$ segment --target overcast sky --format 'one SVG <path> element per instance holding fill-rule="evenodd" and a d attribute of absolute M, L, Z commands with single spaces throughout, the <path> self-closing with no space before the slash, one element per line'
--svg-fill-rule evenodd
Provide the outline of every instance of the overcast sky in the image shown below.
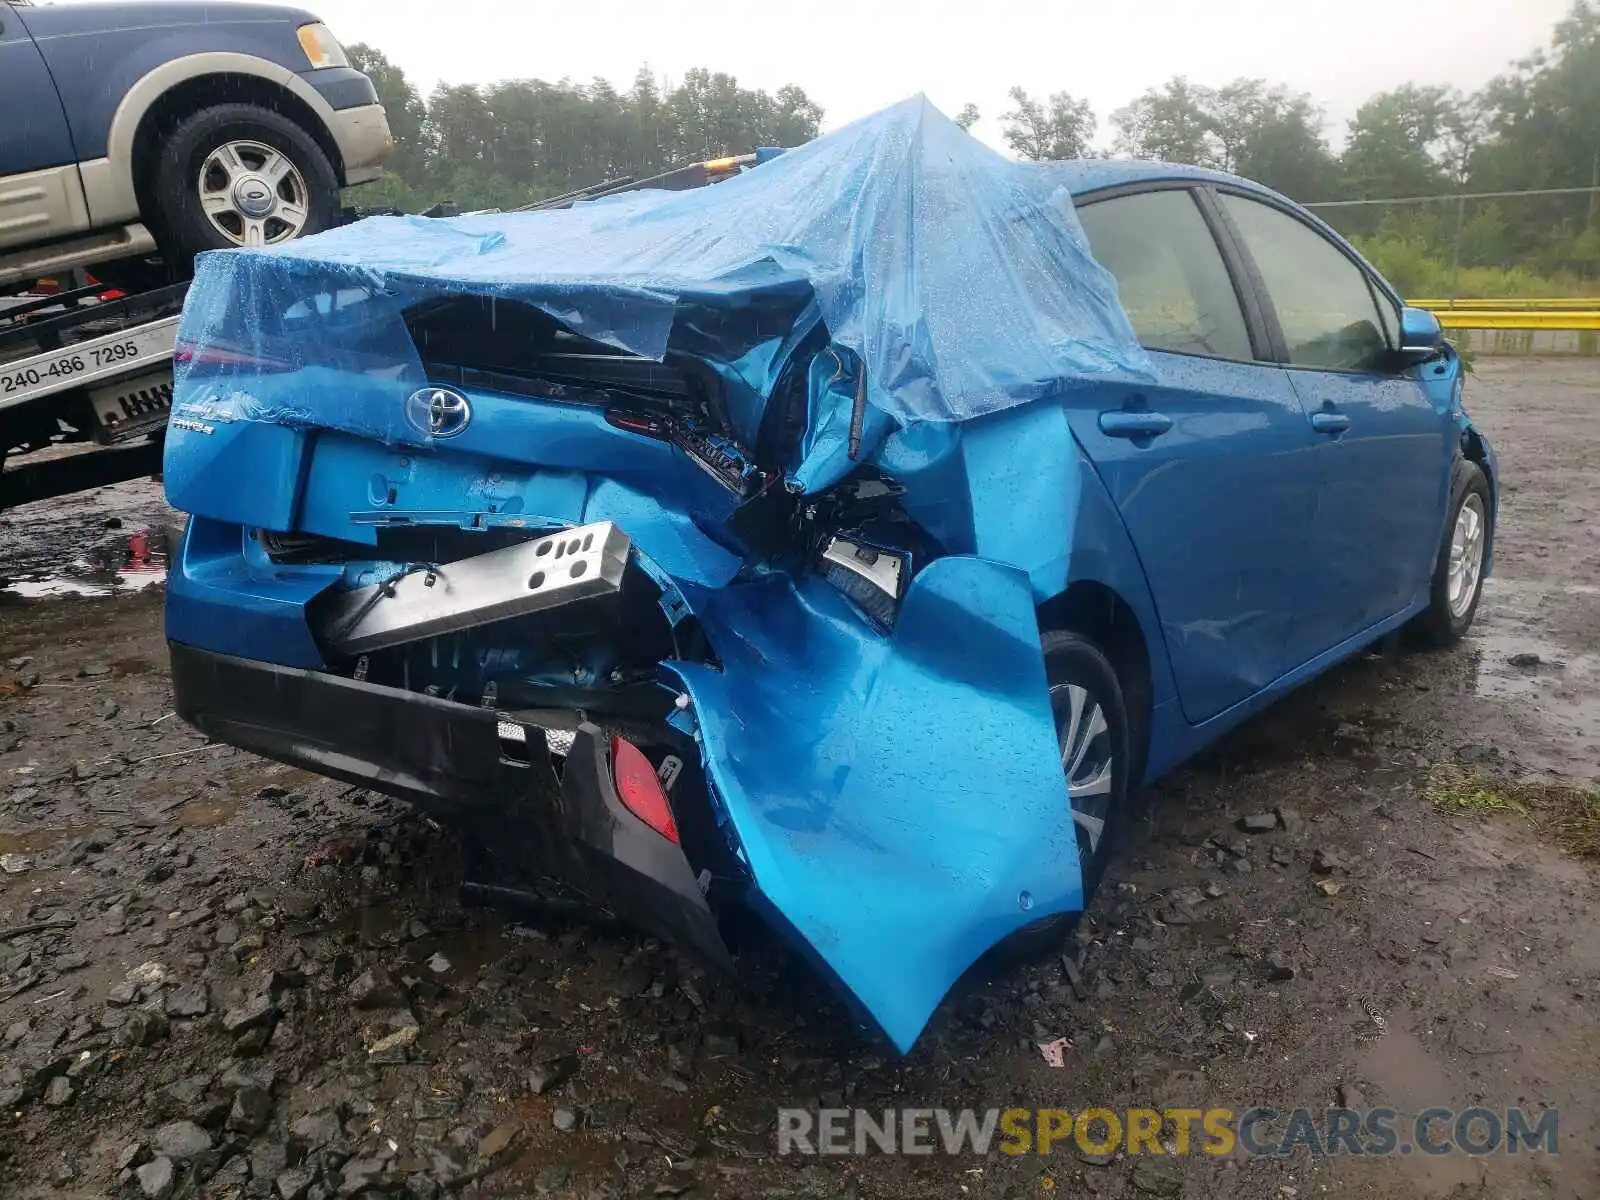
<path fill-rule="evenodd" d="M 642 63 L 671 78 L 699 65 L 735 74 L 744 86 L 772 89 L 795 82 L 823 107 L 829 129 L 921 90 L 952 116 L 967 101 L 977 102 L 984 119 L 974 132 L 997 145 L 1008 87 L 1019 84 L 1036 94 L 1065 90 L 1090 100 L 1101 120 L 1101 142 L 1110 144 L 1109 114 L 1144 89 L 1181 73 L 1206 85 L 1256 75 L 1311 93 L 1324 108 L 1336 144 L 1359 103 L 1371 93 L 1409 81 L 1477 87 L 1544 42 L 1570 0 L 1038 0 L 908 3 L 898 0 L 590 0 L 565 4 L 536 0 L 305 0 L 344 41 L 369 41 L 401 66 L 426 94 L 436 82 L 487 82 L 510 77 L 586 80 L 598 75 L 624 87 Z"/>
<path fill-rule="evenodd" d="M 425 94 L 438 82 L 489 82 L 506 78 L 607 78 L 624 88 L 642 63 L 671 79 L 698 65 L 735 74 L 743 85 L 771 90 L 795 82 L 824 108 L 827 129 L 921 91 L 952 116 L 967 100 L 977 103 L 984 117 L 975 133 L 998 146 L 1008 87 L 1019 84 L 1036 94 L 1065 90 L 1090 100 L 1101 120 L 1101 143 L 1110 145 L 1109 114 L 1146 88 L 1181 73 L 1210 86 L 1242 76 L 1263 77 L 1310 93 L 1324 108 L 1335 145 L 1359 103 L 1373 92 L 1411 81 L 1474 89 L 1546 41 L 1554 22 L 1569 9 L 1569 0 L 1057 0 L 980 0 L 909 3 L 898 0 L 583 0 L 302 0 L 346 42 L 368 41 L 400 65 Z"/>

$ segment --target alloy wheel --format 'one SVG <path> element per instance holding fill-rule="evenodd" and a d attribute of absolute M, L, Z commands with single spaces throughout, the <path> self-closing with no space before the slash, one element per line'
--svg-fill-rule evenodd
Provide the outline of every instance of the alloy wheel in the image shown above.
<path fill-rule="evenodd" d="M 284 153 L 257 141 L 234 140 L 217 147 L 205 158 L 196 181 L 201 208 L 212 227 L 233 245 L 248 246 L 275 245 L 295 238 L 306 228 L 310 213 L 310 194 L 301 172 Z"/>
<path fill-rule="evenodd" d="M 1475 492 L 1469 492 L 1458 511 L 1450 542 L 1448 577 L 1448 603 L 1452 617 L 1458 620 L 1464 617 L 1473 604 L 1482 572 L 1485 546 L 1484 534 L 1486 525 L 1482 500 Z"/>
<path fill-rule="evenodd" d="M 1103 708 L 1087 689 L 1077 684 L 1063 683 L 1051 688 L 1052 705 L 1056 714 L 1062 766 L 1066 776 L 1073 819 L 1078 832 L 1080 857 L 1086 860 L 1095 853 L 1104 835 L 1113 788 L 1114 743 Z"/>

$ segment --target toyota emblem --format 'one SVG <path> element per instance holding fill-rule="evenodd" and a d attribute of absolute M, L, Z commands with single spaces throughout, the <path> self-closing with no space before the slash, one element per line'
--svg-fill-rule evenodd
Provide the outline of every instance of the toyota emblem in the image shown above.
<path fill-rule="evenodd" d="M 405 413 L 408 421 L 416 430 L 431 438 L 442 439 L 457 436 L 467 428 L 472 418 L 471 406 L 467 398 L 456 390 L 440 387 L 427 387 L 412 393 L 406 401 Z"/>

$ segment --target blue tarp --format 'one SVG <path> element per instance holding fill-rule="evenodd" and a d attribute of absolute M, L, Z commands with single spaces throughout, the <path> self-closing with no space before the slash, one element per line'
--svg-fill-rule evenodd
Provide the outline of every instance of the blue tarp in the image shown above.
<path fill-rule="evenodd" d="M 379 217 L 273 248 L 201 256 L 185 319 L 182 339 L 201 342 L 226 329 L 229 314 L 260 309 L 283 282 L 328 277 L 328 266 L 348 266 L 344 279 L 388 290 L 408 300 L 453 291 L 530 301 L 583 334 L 647 357 L 663 357 L 679 297 L 770 262 L 811 282 L 833 342 L 865 360 L 871 404 L 899 421 L 959 422 L 1048 395 L 1073 375 L 1150 374 L 1151 368 L 1117 299 L 1114 280 L 1092 259 L 1066 190 L 1041 167 L 1007 160 L 916 97 L 806 144 L 722 184 L 683 192 L 633 192 L 561 210 L 451 218 Z"/>

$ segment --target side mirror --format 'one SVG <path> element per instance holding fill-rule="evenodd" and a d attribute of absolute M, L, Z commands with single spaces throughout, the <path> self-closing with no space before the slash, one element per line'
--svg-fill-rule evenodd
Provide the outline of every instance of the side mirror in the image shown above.
<path fill-rule="evenodd" d="M 1400 355 L 1408 363 L 1419 363 L 1436 356 L 1444 347 L 1443 329 L 1437 317 L 1428 310 L 1411 307 L 1402 309 L 1400 328 Z"/>

